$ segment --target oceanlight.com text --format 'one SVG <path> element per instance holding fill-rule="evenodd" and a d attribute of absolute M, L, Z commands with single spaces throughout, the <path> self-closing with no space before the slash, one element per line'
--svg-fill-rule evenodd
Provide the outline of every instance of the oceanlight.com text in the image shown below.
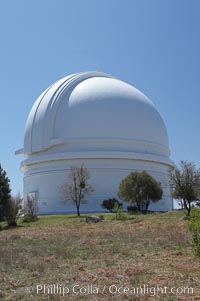
<path fill-rule="evenodd" d="M 97 286 L 92 284 L 86 285 L 75 284 L 70 286 L 66 286 L 62 284 L 52 284 L 48 285 L 44 284 L 39 284 L 34 287 L 29 291 L 34 292 L 38 295 L 42 294 L 45 295 L 58 295 L 63 297 L 69 294 L 76 295 L 89 295 L 108 294 L 113 295 L 142 296 L 147 295 L 151 296 L 162 295 L 193 295 L 195 290 L 191 287 L 181 287 L 155 286 L 143 285 L 136 287 L 123 286 L 119 286 L 115 284 L 102 286 Z"/>

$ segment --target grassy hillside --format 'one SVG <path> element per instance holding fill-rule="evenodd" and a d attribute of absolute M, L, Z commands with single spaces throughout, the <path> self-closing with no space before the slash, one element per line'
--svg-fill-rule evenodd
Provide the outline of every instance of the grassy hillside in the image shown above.
<path fill-rule="evenodd" d="M 146 215 L 133 215 L 129 220 L 121 221 L 112 220 L 112 214 L 105 215 L 105 220 L 97 224 L 86 224 L 84 217 L 78 218 L 74 215 L 56 216 L 42 216 L 37 222 L 29 224 L 19 223 L 19 228 L 0 231 L 0 299 L 5 300 L 114 300 L 164 300 L 168 301 L 179 300 L 200 300 L 200 261 L 193 256 L 191 245 L 191 237 L 181 211 L 175 211 L 166 213 L 154 213 Z M 134 295 L 135 291 L 139 287 L 144 289 L 139 291 L 139 295 Z M 66 293 L 64 297 L 62 296 L 64 288 Z M 188 287 L 192 288 L 193 292 Z"/>

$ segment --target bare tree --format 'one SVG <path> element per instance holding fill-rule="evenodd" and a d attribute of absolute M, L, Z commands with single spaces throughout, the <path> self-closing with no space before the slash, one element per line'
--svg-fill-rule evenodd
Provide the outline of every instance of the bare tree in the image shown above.
<path fill-rule="evenodd" d="M 64 182 L 60 189 L 60 193 L 64 198 L 65 199 L 61 202 L 65 204 L 68 203 L 73 203 L 76 207 L 77 211 L 77 215 L 80 216 L 80 207 L 81 203 L 85 200 L 86 196 L 90 195 L 94 190 L 94 189 L 88 182 L 90 178 L 90 173 L 88 169 L 84 168 L 84 165 L 82 163 L 81 167 L 71 167 L 69 172 L 68 181 Z"/>
<path fill-rule="evenodd" d="M 36 194 L 35 192 L 32 192 L 28 194 L 27 199 L 24 204 L 24 212 L 25 216 L 24 217 L 24 221 L 28 222 L 35 221 L 37 220 L 37 216 L 38 208 Z"/>
<path fill-rule="evenodd" d="M 27 200 L 25 206 L 25 214 L 29 216 L 34 220 L 37 219 L 38 206 L 37 205 L 37 200 L 34 193 L 32 193 L 28 195 Z"/>
<path fill-rule="evenodd" d="M 179 168 L 175 166 L 174 168 L 170 169 L 169 173 L 170 179 L 170 184 L 172 196 L 180 201 L 181 204 L 187 212 L 187 216 L 191 215 L 190 214 L 192 202 L 195 202 L 199 200 L 200 194 L 200 171 L 196 169 L 195 165 L 192 163 L 185 161 L 180 161 Z"/>

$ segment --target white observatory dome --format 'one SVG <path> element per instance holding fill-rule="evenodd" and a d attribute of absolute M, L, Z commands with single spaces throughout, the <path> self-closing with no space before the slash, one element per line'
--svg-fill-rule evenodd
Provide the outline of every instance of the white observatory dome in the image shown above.
<path fill-rule="evenodd" d="M 59 187 L 67 178 L 67 174 L 71 166 L 80 166 L 82 162 L 90 170 L 92 183 L 95 191 L 89 198 L 86 205 L 82 205 L 83 211 L 91 211 L 100 210 L 100 205 L 105 198 L 116 197 L 119 183 L 129 173 L 134 170 L 146 170 L 162 183 L 164 190 L 163 198 L 159 203 L 151 205 L 154 210 L 170 210 L 172 206 L 169 190 L 167 170 L 171 164 L 168 138 L 165 125 L 158 111 L 152 102 L 142 93 L 134 87 L 107 74 L 96 72 L 87 72 L 70 75 L 59 80 L 44 91 L 35 102 L 29 115 L 25 130 L 24 149 L 20 151 L 24 154 L 26 159 L 21 163 L 21 169 L 24 173 L 24 198 L 26 199 L 29 193 L 34 193 L 38 200 L 39 213 L 53 213 L 71 211 L 75 208 L 71 205 L 61 205 L 59 193 Z"/>

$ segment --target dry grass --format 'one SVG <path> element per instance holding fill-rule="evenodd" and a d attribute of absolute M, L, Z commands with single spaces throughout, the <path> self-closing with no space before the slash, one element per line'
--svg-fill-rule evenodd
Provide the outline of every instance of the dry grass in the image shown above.
<path fill-rule="evenodd" d="M 73 216 L 63 216 L 41 217 L 37 222 L 30 224 L 20 224 L 19 228 L 0 231 L 0 299 L 5 300 L 113 300 L 161 300 L 165 301 L 186 300 L 200 300 L 200 261 L 193 256 L 191 245 L 191 238 L 181 212 L 173 212 L 159 214 L 137 215 L 126 221 L 113 221 L 108 214 L 102 223 L 86 225 L 84 218 L 77 218 Z M 113 294 L 109 291 L 109 287 L 115 289 L 112 285 L 130 289 L 146 285 L 146 289 L 158 286 L 172 288 L 189 287 L 193 288 L 193 294 L 158 294 L 154 296 L 152 292 L 144 295 L 135 296 L 127 293 Z M 70 292 L 64 297 L 60 296 L 57 292 L 44 294 L 36 291 L 36 285 L 53 285 L 53 284 L 69 288 Z M 86 288 L 86 293 L 75 294 L 72 289 L 75 284 Z"/>

